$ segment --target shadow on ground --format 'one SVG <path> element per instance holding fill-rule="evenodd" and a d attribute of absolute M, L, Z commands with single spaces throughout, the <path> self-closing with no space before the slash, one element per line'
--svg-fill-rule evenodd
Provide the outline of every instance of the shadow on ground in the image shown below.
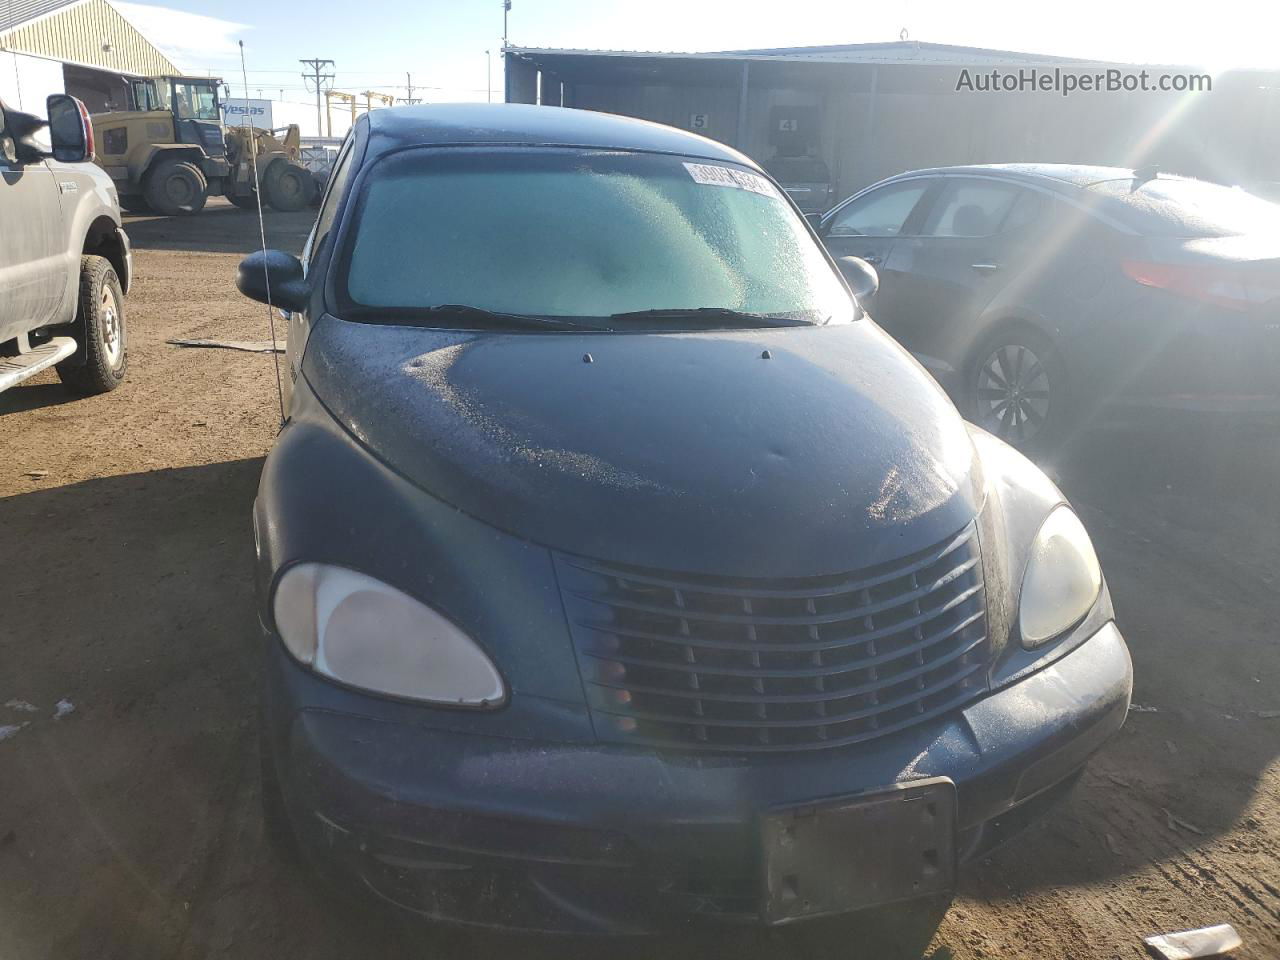
<path fill-rule="evenodd" d="M 24 383 L 0 393 L 0 417 L 38 409 L 51 408 L 77 400 L 78 396 L 69 392 L 59 383 Z"/>

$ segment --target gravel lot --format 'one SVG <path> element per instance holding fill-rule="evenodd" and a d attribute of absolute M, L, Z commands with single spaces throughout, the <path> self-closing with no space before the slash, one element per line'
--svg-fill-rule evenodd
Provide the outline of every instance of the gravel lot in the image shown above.
<path fill-rule="evenodd" d="M 0 743 L 0 955 L 4 960 L 181 957 L 305 958 L 527 956 L 617 956 L 616 945 L 502 940 L 404 928 L 336 902 L 271 856 L 258 815 L 255 726 L 257 639 L 252 598 L 250 504 L 278 419 L 271 356 L 168 346 L 172 337 L 265 338 L 267 309 L 242 299 L 232 286 L 236 262 L 258 241 L 255 219 L 218 200 L 194 219 L 133 218 L 128 226 L 136 248 L 136 283 L 130 298 L 129 379 L 110 396 L 72 401 L 49 374 L 0 396 L 0 565 L 6 583 L 0 611 L 0 702 L 22 700 L 36 709 L 0 705 L 0 727 L 19 727 Z M 1280 957 L 1280 444 L 1275 433 L 1187 426 L 1154 433 L 1118 430 L 1082 438 L 1052 468 L 1094 534 L 1136 666 L 1135 702 L 1144 707 L 1096 760 L 1068 805 L 966 874 L 960 896 L 929 952 L 931 960 L 1140 958 L 1142 935 L 1227 921 L 1238 927 L 1250 960 Z M 268 216 L 268 243 L 297 251 L 310 224 L 307 214 Z M 640 944 L 620 952 L 642 956 L 725 952 L 719 944 Z M 783 944 L 756 943 L 763 957 L 791 954 Z M 55 719 L 60 699 L 75 709 Z"/>

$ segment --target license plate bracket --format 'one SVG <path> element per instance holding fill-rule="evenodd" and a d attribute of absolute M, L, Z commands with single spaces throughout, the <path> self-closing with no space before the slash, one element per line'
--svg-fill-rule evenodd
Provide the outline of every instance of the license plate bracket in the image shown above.
<path fill-rule="evenodd" d="M 769 812 L 760 819 L 763 875 L 762 919 L 771 924 L 849 912 L 954 890 L 957 872 L 955 784 L 947 777 L 912 781 L 852 796 Z"/>

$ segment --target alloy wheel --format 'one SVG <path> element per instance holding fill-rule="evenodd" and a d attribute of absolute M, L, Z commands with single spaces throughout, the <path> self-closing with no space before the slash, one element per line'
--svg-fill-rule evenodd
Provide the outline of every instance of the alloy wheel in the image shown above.
<path fill-rule="evenodd" d="M 983 362 L 979 369 L 977 387 L 978 413 L 982 426 L 1014 445 L 1029 443 L 1045 426 L 1051 407 L 1051 385 L 1045 363 L 1033 350 L 1021 344 L 1012 343 L 999 346 Z"/>

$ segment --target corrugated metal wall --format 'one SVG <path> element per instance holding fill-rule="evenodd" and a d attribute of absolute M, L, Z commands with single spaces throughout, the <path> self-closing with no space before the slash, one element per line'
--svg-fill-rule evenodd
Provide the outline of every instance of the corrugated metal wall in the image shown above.
<path fill-rule="evenodd" d="M 117 11 L 104 0 L 84 0 L 0 35 L 0 45 L 14 51 L 87 65 L 110 71 L 144 76 L 182 73 L 179 69 L 148 41 Z"/>
<path fill-rule="evenodd" d="M 1215 77 L 1212 91 L 1189 94 L 1137 92 L 1059 94 L 1050 92 L 984 93 L 955 90 L 960 68 L 917 64 L 794 65 L 755 61 L 750 63 L 745 126 L 738 131 L 740 86 L 723 64 L 704 64 L 701 79 L 687 63 L 650 63 L 643 79 L 624 78 L 620 72 L 629 62 L 587 55 L 557 60 L 554 67 L 565 82 L 565 105 L 638 117 L 688 129 L 738 147 L 764 165 L 774 158 L 776 109 L 805 107 L 821 119 L 813 147 L 830 168 L 839 198 L 905 169 L 962 164 L 1029 161 L 1136 166 L 1154 162 L 1167 170 L 1238 184 L 1280 180 L 1280 74 L 1230 73 Z"/>

